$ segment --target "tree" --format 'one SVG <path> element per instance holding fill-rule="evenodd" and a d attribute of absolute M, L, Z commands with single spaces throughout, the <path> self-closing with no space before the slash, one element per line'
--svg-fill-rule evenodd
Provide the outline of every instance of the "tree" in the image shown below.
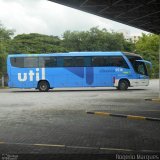
<path fill-rule="evenodd" d="M 0 75 L 4 74 L 6 71 L 6 58 L 9 51 L 10 46 L 11 38 L 14 34 L 14 31 L 13 30 L 9 30 L 2 26 L 4 25 L 0 24 Z"/>
<path fill-rule="evenodd" d="M 124 38 L 123 34 L 118 33 L 114 32 L 109 32 L 105 29 L 98 29 L 98 27 L 94 27 L 87 31 L 72 31 L 74 32 L 68 31 L 64 32 L 63 37 L 63 42 L 62 44 L 65 49 L 66 47 L 68 51 L 118 51 L 116 50 L 123 51 L 133 51 L 134 49 L 133 43 L 129 42 L 127 42 Z"/>
<path fill-rule="evenodd" d="M 61 41 L 59 37 L 55 36 L 51 36 L 35 33 L 31 33 L 29 34 L 24 34 L 18 35 L 12 40 L 12 44 L 11 53 L 41 53 L 45 53 L 54 52 L 52 53 L 58 52 L 62 52 L 66 50 L 64 48 L 60 46 Z"/>
<path fill-rule="evenodd" d="M 153 67 L 152 71 L 152 75 L 150 76 L 154 77 L 158 77 L 159 68 L 158 67 L 159 62 L 158 59 L 158 53 L 160 38 L 159 36 L 154 34 L 150 34 L 146 35 L 147 34 L 142 34 L 142 37 L 137 41 L 135 45 L 136 49 L 136 53 L 137 53 L 144 57 L 143 58 L 152 62 Z"/>

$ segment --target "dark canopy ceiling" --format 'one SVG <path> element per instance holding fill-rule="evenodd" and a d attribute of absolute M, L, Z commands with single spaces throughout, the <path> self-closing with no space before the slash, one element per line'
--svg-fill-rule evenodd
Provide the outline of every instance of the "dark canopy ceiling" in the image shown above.
<path fill-rule="evenodd" d="M 119 22 L 145 30 L 153 33 L 160 34 L 160 0 L 49 0 L 51 1 L 68 6 L 74 8 L 91 13 L 105 18 L 111 19 L 115 21 Z"/>

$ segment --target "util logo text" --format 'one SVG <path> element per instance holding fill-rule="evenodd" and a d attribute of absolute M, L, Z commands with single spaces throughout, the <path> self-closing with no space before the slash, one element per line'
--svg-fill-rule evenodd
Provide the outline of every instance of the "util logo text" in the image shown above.
<path fill-rule="evenodd" d="M 45 70 L 43 67 L 42 69 L 36 68 L 35 72 L 36 71 L 35 73 L 33 70 L 29 70 L 29 72 L 27 73 L 18 73 L 18 80 L 22 82 L 27 81 L 29 78 L 29 81 L 33 81 L 35 76 L 36 81 L 38 81 L 41 79 L 39 78 L 44 79 L 45 79 Z M 41 71 L 41 78 L 40 75 L 40 69 Z"/>

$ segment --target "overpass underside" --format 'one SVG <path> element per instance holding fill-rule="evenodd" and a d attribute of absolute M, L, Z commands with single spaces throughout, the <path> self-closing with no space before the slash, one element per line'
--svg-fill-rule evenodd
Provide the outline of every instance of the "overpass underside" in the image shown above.
<path fill-rule="evenodd" d="M 160 0 L 49 0 L 66 6 L 67 6 L 81 10 L 90 13 L 119 22 L 150 32 L 158 34 L 160 33 Z"/>

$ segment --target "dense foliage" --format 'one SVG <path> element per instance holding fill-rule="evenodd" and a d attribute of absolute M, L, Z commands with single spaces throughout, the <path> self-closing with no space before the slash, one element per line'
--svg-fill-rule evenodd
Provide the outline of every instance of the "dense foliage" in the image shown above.
<path fill-rule="evenodd" d="M 134 44 L 125 40 L 123 34 L 114 32 L 109 32 L 105 29 L 103 29 L 101 30 L 96 27 L 93 28 L 92 28 L 88 31 L 76 31 L 72 32 L 70 31 L 66 31 L 63 35 L 63 40 L 62 45 L 69 51 L 114 51 L 121 50 L 128 51 L 132 51 Z"/>
<path fill-rule="evenodd" d="M 15 31 L 9 30 L 8 30 L 5 28 L 0 24 L 0 75 L 5 72 L 6 72 L 6 58 L 9 51 L 9 49 L 11 45 L 11 40 L 12 42 L 11 38 L 13 36 L 14 32 Z"/>
<path fill-rule="evenodd" d="M 156 77 L 158 77 L 159 69 L 159 58 L 158 54 L 160 45 L 160 36 L 152 34 L 147 35 L 143 34 L 142 33 L 142 37 L 137 41 L 135 45 L 136 53 L 140 54 L 143 58 L 147 60 L 152 62 L 152 67 L 153 65 L 152 72 L 152 77 L 158 78 Z"/>
<path fill-rule="evenodd" d="M 10 53 L 43 53 L 54 52 L 62 52 L 66 50 L 61 46 L 61 41 L 59 37 L 53 36 L 44 35 L 36 33 L 32 33 L 30 34 L 23 34 L 15 36 L 13 40 L 12 41 L 12 45 L 10 49 Z"/>
<path fill-rule="evenodd" d="M 146 59 L 153 63 L 153 71 L 152 69 L 153 76 L 157 76 L 158 72 L 158 54 L 159 36 L 152 34 L 147 35 L 143 34 L 141 38 L 135 43 L 125 40 L 123 34 L 114 32 L 109 32 L 105 29 L 99 29 L 95 27 L 87 31 L 66 31 L 61 38 L 56 36 L 51 36 L 35 33 L 17 35 L 17 36 L 13 37 L 14 31 L 6 29 L 0 24 L 0 74 L 5 73 L 6 71 L 6 58 L 9 52 L 10 54 L 25 53 L 54 53 L 74 51 L 120 51 L 135 52 L 141 55 Z"/>

